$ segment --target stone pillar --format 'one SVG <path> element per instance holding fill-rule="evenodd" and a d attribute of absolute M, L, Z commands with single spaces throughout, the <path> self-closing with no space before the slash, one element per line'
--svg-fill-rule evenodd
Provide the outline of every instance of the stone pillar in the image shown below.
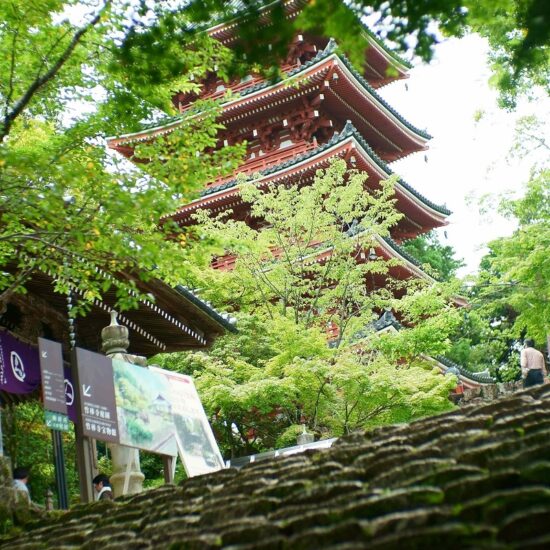
<path fill-rule="evenodd" d="M 140 468 L 140 462 L 138 449 L 115 444 L 107 444 L 111 454 L 112 466 L 113 470 L 110 480 L 115 498 L 124 494 L 134 494 L 142 491 L 144 476 Z M 129 344 L 127 327 L 119 325 L 116 318 L 117 312 L 111 311 L 111 324 L 103 329 L 101 333 L 102 343 L 102 350 L 108 357 L 145 367 L 147 362 L 144 357 L 128 354 L 127 349 Z"/>
<path fill-rule="evenodd" d="M 314 441 L 314 434 L 310 433 L 307 432 L 305 424 L 303 426 L 303 431 L 297 438 L 297 444 L 299 445 L 303 445 L 307 444 L 315 442 Z"/>

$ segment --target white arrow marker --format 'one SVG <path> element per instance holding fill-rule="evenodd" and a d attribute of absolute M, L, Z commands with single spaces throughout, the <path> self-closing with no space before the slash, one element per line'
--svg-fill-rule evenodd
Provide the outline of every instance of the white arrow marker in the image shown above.
<path fill-rule="evenodd" d="M 82 387 L 83 391 L 83 395 L 89 397 L 91 397 L 91 392 L 90 394 L 91 388 L 91 386 L 89 385 L 87 386 L 83 384 Z"/>
<path fill-rule="evenodd" d="M 42 355 L 43 358 L 47 358 L 47 353 L 48 352 L 44 351 L 43 350 Z"/>

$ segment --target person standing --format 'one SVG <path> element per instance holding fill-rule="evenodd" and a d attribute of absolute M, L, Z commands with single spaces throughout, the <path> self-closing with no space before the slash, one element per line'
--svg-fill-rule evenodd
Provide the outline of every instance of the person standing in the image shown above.
<path fill-rule="evenodd" d="M 544 380 L 547 375 L 544 358 L 543 354 L 534 348 L 534 341 L 531 339 L 525 339 L 525 346 L 520 355 L 520 361 L 524 388 L 532 387 L 533 386 L 543 384 Z"/>
<path fill-rule="evenodd" d="M 113 494 L 108 475 L 100 474 L 93 478 L 93 483 L 96 494 L 96 500 L 113 500 Z"/>
<path fill-rule="evenodd" d="M 16 467 L 13 472 L 13 488 L 19 492 L 24 493 L 29 503 L 31 502 L 30 494 L 28 486 L 29 474 L 29 470 L 24 467 Z"/>

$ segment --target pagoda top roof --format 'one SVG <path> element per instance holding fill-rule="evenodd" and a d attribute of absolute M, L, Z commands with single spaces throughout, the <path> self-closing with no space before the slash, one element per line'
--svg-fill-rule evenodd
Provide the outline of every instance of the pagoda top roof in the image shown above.
<path fill-rule="evenodd" d="M 231 0 L 226 3 L 226 14 L 213 19 L 208 25 L 207 30 L 212 37 L 224 31 L 230 23 L 236 24 L 241 14 L 251 8 L 242 0 Z M 364 20 L 359 17 L 357 19 L 364 31 L 364 37 L 369 43 L 369 45 L 375 48 L 383 55 L 395 64 L 400 65 L 402 69 L 407 70 L 412 68 L 412 64 L 390 48 L 386 43 L 371 30 Z M 299 13 L 307 4 L 309 0 L 282 0 L 289 11 L 293 13 Z M 259 5 L 260 10 L 269 10 L 269 8 L 281 2 L 281 0 L 275 0 L 264 5 L 258 0 L 251 2 L 252 6 L 255 4 Z"/>
<path fill-rule="evenodd" d="M 429 133 L 418 128 L 409 122 L 380 96 L 376 91 L 354 67 L 345 55 L 337 51 L 337 44 L 332 38 L 325 48 L 317 53 L 311 60 L 287 73 L 284 78 L 274 83 L 267 81 L 260 82 L 240 91 L 239 95 L 220 104 L 222 111 L 227 113 L 250 102 L 255 95 L 261 96 L 267 93 L 274 94 L 276 87 L 288 80 L 306 76 L 317 64 L 321 64 L 332 58 L 338 64 L 342 64 L 360 88 L 364 91 L 366 95 L 371 97 L 382 112 L 386 112 L 388 117 L 393 119 L 408 131 L 426 141 L 432 137 Z M 144 125 L 141 130 L 108 138 L 108 142 L 116 142 L 113 146 L 148 140 L 157 135 L 161 135 L 172 132 L 181 124 L 190 117 L 198 116 L 194 112 L 187 111 L 181 114 L 163 118 L 154 122 Z"/>
<path fill-rule="evenodd" d="M 266 176 L 297 164 L 326 150 L 351 137 L 355 139 L 379 167 L 389 176 L 394 173 L 391 169 L 372 149 L 349 120 L 340 133 L 336 132 L 328 142 L 282 163 L 274 165 L 258 172 L 262 176 Z M 438 205 L 429 200 L 401 178 L 398 179 L 399 184 L 427 206 L 446 216 L 450 215 L 451 211 L 444 206 Z M 237 186 L 238 182 L 237 179 L 233 179 L 217 186 L 213 186 L 202 191 L 200 196 L 203 197 Z"/>

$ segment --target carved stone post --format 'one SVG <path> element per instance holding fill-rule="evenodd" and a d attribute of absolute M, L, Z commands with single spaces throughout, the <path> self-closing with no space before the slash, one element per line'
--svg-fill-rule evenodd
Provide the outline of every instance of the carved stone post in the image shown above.
<path fill-rule="evenodd" d="M 314 434 L 307 432 L 305 424 L 303 426 L 303 431 L 297 438 L 297 444 L 299 445 L 303 445 L 311 443 L 315 442 L 314 441 Z"/>
<path fill-rule="evenodd" d="M 111 456 L 113 472 L 110 479 L 115 497 L 125 494 L 134 494 L 142 491 L 144 476 L 140 468 L 139 452 L 137 449 L 115 444 L 108 444 Z M 102 343 L 102 350 L 108 357 L 145 367 L 147 362 L 144 357 L 128 354 L 127 350 L 129 343 L 127 327 L 119 325 L 116 318 L 118 313 L 111 311 L 111 324 L 103 329 L 101 333 Z"/>

